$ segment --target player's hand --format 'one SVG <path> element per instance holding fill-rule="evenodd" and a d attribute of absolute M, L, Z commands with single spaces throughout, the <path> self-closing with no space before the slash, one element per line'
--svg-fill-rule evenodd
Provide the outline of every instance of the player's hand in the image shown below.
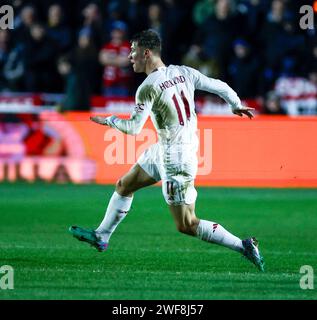
<path fill-rule="evenodd" d="M 103 125 L 108 125 L 108 122 L 107 117 L 96 116 L 92 116 L 91 118 L 90 116 L 90 120 L 96 123 Z"/>
<path fill-rule="evenodd" d="M 244 115 L 247 115 L 251 120 L 254 116 L 252 112 L 252 111 L 256 110 L 253 108 L 242 106 L 238 107 L 240 108 L 236 108 L 232 110 L 233 114 L 235 114 L 241 117 Z"/>
<path fill-rule="evenodd" d="M 102 125 L 106 125 L 111 127 L 115 127 L 115 123 L 114 122 L 116 118 L 117 117 L 113 115 L 111 116 L 106 117 L 96 116 L 90 117 L 90 120 L 97 123 Z"/>

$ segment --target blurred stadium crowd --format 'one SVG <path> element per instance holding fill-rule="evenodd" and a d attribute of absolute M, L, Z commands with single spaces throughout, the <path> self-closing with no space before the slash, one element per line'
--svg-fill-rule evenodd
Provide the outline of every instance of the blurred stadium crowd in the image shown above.
<path fill-rule="evenodd" d="M 163 60 L 168 64 L 185 64 L 194 67 L 209 76 L 221 79 L 233 87 L 242 99 L 259 99 L 262 103 L 264 113 L 277 114 L 316 114 L 317 98 L 317 42 L 316 29 L 302 30 L 299 25 L 300 16 L 299 9 L 304 3 L 317 6 L 313 1 L 291 0 L 165 0 L 158 1 L 128 0 L 91 1 L 87 0 L 45 0 L 13 0 L 6 3 L 14 7 L 14 30 L 0 30 L 0 92 L 28 92 L 65 93 L 63 108 L 67 110 L 88 110 L 90 106 L 90 95 L 97 95 L 122 97 L 133 96 L 136 88 L 144 76 L 133 74 L 127 58 L 130 48 L 129 37 L 136 32 L 148 28 L 157 29 L 163 40 Z"/>

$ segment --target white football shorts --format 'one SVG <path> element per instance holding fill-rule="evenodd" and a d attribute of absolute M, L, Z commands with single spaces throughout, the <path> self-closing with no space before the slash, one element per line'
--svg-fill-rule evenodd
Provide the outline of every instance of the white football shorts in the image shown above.
<path fill-rule="evenodd" d="M 182 149 L 182 151 L 177 150 L 177 148 L 171 146 L 170 151 L 163 151 L 163 148 L 160 142 L 152 145 L 142 153 L 137 162 L 144 171 L 150 176 L 157 181 L 162 180 L 162 190 L 164 198 L 169 205 L 191 204 L 195 202 L 197 197 L 197 192 L 194 186 L 194 182 L 197 172 L 197 157 L 195 149 L 193 148 Z"/>

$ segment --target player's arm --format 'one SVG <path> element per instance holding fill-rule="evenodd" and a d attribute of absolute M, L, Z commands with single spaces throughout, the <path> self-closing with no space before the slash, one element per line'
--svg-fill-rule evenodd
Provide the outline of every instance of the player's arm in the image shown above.
<path fill-rule="evenodd" d="M 226 101 L 231 107 L 233 113 L 239 116 L 243 116 L 243 114 L 247 115 L 251 120 L 253 116 L 252 112 L 255 108 L 246 107 L 241 104 L 241 100 L 233 89 L 227 84 L 223 81 L 207 77 L 198 71 L 192 68 L 187 67 L 191 75 L 195 89 L 201 90 L 216 94 Z"/>
<path fill-rule="evenodd" d="M 140 133 L 150 113 L 151 108 L 150 104 L 138 104 L 135 108 L 130 117 L 130 119 L 121 119 L 114 115 L 107 117 L 96 116 L 90 117 L 91 120 L 99 124 L 104 125 L 111 126 L 109 127 L 115 128 L 124 133 L 132 135 L 136 135 Z"/>

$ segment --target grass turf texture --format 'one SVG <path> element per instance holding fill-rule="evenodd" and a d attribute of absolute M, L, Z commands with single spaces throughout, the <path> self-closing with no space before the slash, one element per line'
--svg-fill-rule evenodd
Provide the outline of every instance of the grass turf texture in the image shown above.
<path fill-rule="evenodd" d="M 317 189 L 249 189 L 227 188 L 198 188 L 197 214 L 202 218 L 218 222 L 235 234 L 243 238 L 256 235 L 260 242 L 260 248 L 266 262 L 266 273 L 260 273 L 253 265 L 231 250 L 204 242 L 177 232 L 162 195 L 159 187 L 147 188 L 136 193 L 132 209 L 128 216 L 118 228 L 111 239 L 109 251 L 101 254 L 85 243 L 79 242 L 68 233 L 68 227 L 73 224 L 85 227 L 96 228 L 103 217 L 106 204 L 112 193 L 114 187 L 91 185 L 84 186 L 39 184 L 0 184 L 0 266 L 7 264 L 14 268 L 14 290 L 0 290 L 0 299 L 282 299 L 317 299 L 317 290 L 300 290 L 299 282 L 302 275 L 299 271 L 302 265 L 311 265 L 317 273 L 316 233 L 317 227 Z"/>

